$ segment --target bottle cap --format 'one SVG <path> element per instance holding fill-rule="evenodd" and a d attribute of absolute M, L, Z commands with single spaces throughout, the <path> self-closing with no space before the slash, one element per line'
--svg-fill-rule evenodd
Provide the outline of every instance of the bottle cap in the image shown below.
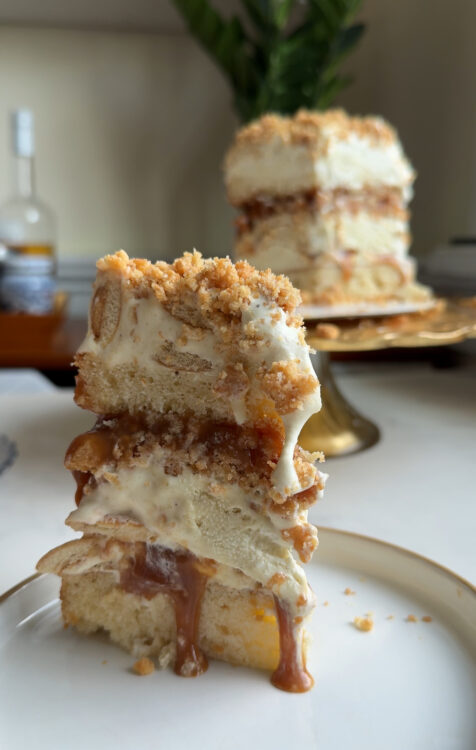
<path fill-rule="evenodd" d="M 20 109 L 12 113 L 13 146 L 16 156 L 29 157 L 34 157 L 34 120 L 33 111 L 26 109 Z"/>

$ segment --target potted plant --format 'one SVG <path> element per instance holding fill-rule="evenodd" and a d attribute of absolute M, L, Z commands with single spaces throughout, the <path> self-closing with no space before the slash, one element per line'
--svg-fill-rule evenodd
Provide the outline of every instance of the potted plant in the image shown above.
<path fill-rule="evenodd" d="M 244 0 L 240 0 L 241 14 L 225 18 L 214 8 L 209 0 L 173 0 L 174 5 L 182 15 L 190 31 L 215 61 L 232 86 L 234 109 L 243 124 L 268 112 L 292 114 L 301 107 L 309 109 L 326 109 L 336 96 L 351 80 L 350 76 L 340 73 L 340 67 L 343 60 L 358 42 L 364 30 L 364 24 L 352 22 L 362 0 Z"/>

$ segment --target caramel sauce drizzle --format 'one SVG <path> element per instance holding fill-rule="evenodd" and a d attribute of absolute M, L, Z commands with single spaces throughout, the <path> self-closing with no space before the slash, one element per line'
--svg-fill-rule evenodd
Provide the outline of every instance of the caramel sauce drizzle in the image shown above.
<path fill-rule="evenodd" d="M 252 229 L 256 222 L 271 216 L 280 211 L 295 212 L 305 210 L 325 213 L 343 209 L 354 214 L 362 210 L 379 215 L 391 212 L 405 221 L 408 217 L 400 188 L 386 188 L 382 190 L 368 189 L 356 192 L 340 188 L 329 191 L 322 191 L 313 189 L 289 196 L 261 196 L 245 202 L 241 206 L 242 213 L 235 222 L 236 231 L 239 236 Z"/>
<path fill-rule="evenodd" d="M 93 476 L 90 472 L 86 472 L 74 470 L 72 472 L 74 480 L 76 481 L 75 502 L 78 507 L 84 495 L 84 489 L 85 487 Z"/>
<path fill-rule="evenodd" d="M 138 543 L 135 555 L 131 560 L 131 565 L 121 573 L 121 585 L 126 591 L 151 599 L 159 593 L 166 593 L 173 601 L 176 624 L 176 656 L 174 670 L 176 674 L 186 677 L 193 677 L 201 674 L 207 670 L 208 663 L 198 644 L 198 629 L 201 603 L 208 577 L 198 559 L 188 551 L 178 552 L 156 545 Z"/>
<path fill-rule="evenodd" d="M 271 473 L 270 463 L 277 462 L 281 453 L 284 442 L 282 426 L 265 420 L 260 427 L 239 426 L 234 423 L 216 421 L 196 420 L 190 417 L 174 415 L 165 416 L 151 423 L 141 414 L 134 415 L 123 414 L 112 417 L 109 424 L 105 424 L 106 420 L 99 420 L 93 429 L 75 438 L 68 449 L 65 458 L 66 467 L 73 470 L 94 472 L 104 464 L 117 461 L 122 457 L 139 455 L 145 432 L 151 438 L 173 451 L 199 444 L 206 455 L 212 458 L 218 453 L 224 453 L 233 465 L 258 469 L 265 477 Z"/>
<path fill-rule="evenodd" d="M 287 692 L 301 693 L 309 691 L 314 686 L 314 680 L 307 670 L 303 654 L 300 660 L 298 653 L 294 627 L 291 614 L 285 604 L 276 597 L 274 597 L 279 629 L 280 647 L 280 661 L 271 678 L 271 683 L 276 687 Z"/>

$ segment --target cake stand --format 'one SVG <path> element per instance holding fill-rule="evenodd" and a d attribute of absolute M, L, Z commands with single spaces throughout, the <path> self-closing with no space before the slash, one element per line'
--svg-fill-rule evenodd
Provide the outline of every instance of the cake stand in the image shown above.
<path fill-rule="evenodd" d="M 376 317 L 350 317 L 321 321 L 306 318 L 307 340 L 310 346 L 318 352 L 311 357 L 322 387 L 322 409 L 308 420 L 301 432 L 299 441 L 303 448 L 310 451 L 321 450 L 328 457 L 347 455 L 372 446 L 379 440 L 380 432 L 378 427 L 359 413 L 346 399 L 339 389 L 333 377 L 329 352 L 348 352 L 371 351 L 393 347 L 412 348 L 447 345 L 457 343 L 469 338 L 476 338 L 476 297 L 465 299 L 438 299 L 432 310 Z"/>

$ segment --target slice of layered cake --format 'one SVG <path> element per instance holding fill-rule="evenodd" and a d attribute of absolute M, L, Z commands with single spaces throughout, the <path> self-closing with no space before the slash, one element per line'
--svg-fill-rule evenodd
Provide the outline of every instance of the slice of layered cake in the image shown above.
<path fill-rule="evenodd" d="M 300 318 L 294 313 L 300 296 L 287 279 L 226 259 L 204 259 L 197 253 L 185 255 L 171 264 L 132 259 L 121 252 L 101 259 L 91 302 L 88 334 L 77 355 L 76 403 L 98 416 L 94 429 L 72 440 L 65 463 L 77 479 L 76 508 L 66 522 L 83 536 L 51 551 L 38 564 L 39 571 L 55 573 L 62 577 L 61 597 L 64 622 L 87 634 L 102 628 L 117 643 L 137 656 L 156 656 L 162 666 L 172 661 L 177 674 L 191 677 L 205 671 L 208 657 L 273 671 L 273 685 L 297 693 L 311 688 L 312 680 L 306 669 L 306 622 L 315 602 L 301 564 L 308 561 L 317 545 L 316 529 L 307 522 L 307 510 L 323 489 L 324 477 L 313 464 L 319 456 L 306 453 L 297 445 L 298 434 L 309 416 L 320 409 L 319 385 L 312 368 Z"/>
<path fill-rule="evenodd" d="M 230 202 L 240 210 L 237 226 L 236 254 L 261 269 L 270 268 L 277 273 L 285 273 L 302 292 L 304 302 L 312 304 L 348 304 L 365 300 L 381 303 L 392 301 L 427 301 L 431 296 L 428 289 L 415 282 L 415 261 L 408 256 L 410 242 L 408 204 L 411 197 L 414 172 L 404 154 L 396 133 L 386 122 L 376 117 L 351 117 L 339 109 L 323 113 L 300 111 L 293 117 L 266 115 L 238 132 L 225 160 L 225 180 Z"/>

